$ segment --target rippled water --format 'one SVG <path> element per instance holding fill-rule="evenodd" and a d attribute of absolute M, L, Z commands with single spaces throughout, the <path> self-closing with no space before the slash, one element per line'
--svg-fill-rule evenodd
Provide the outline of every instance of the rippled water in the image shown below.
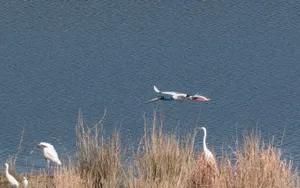
<path fill-rule="evenodd" d="M 299 4 L 292 2 L 287 3 L 278 1 L 254 3 L 250 2 L 183 1 L 170 3 L 166 1 L 139 1 L 122 2 L 102 1 L 14 2 L 0 2 L 0 62 L 0 107 L 1 111 L 0 152 L 0 164 L 17 151 L 22 130 L 24 126 L 24 138 L 18 162 L 17 171 L 24 171 L 44 167 L 45 162 L 41 154 L 32 151 L 37 143 L 44 141 L 53 143 L 62 158 L 74 155 L 75 139 L 75 127 L 79 109 L 81 109 L 88 124 L 93 125 L 101 119 L 105 108 L 107 112 L 104 122 L 105 134 L 109 135 L 121 125 L 122 144 L 129 146 L 136 144 L 143 133 L 144 116 L 150 121 L 154 110 L 163 113 L 165 131 L 177 129 L 183 134 L 192 132 L 195 126 L 206 126 L 208 131 L 208 143 L 218 154 L 234 144 L 235 137 L 247 129 L 251 130 L 259 127 L 262 136 L 268 141 L 275 135 L 275 143 L 281 145 L 284 155 L 294 160 L 297 166 L 300 162 L 299 113 L 300 109 L 299 80 L 300 41 Z M 153 85 L 162 90 L 204 94 L 214 100 L 208 103 L 189 101 L 181 103 L 177 102 L 161 102 L 153 104 L 145 104 L 146 101 L 156 96 Z M 198 140 L 201 144 L 201 135 Z"/>

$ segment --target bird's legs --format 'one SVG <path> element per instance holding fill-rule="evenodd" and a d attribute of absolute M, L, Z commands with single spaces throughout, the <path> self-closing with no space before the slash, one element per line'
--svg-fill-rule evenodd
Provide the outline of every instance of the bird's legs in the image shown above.
<path fill-rule="evenodd" d="M 47 162 L 47 170 L 46 168 L 47 173 L 49 173 L 50 165 L 50 160 L 46 158 L 45 159 Z"/>
<path fill-rule="evenodd" d="M 50 169 L 50 160 L 47 159 L 47 168 Z"/>

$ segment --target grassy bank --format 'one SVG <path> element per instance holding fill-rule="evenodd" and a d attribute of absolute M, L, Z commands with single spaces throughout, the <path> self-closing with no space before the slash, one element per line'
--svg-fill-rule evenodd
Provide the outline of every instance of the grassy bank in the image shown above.
<path fill-rule="evenodd" d="M 118 130 L 108 139 L 103 136 L 102 122 L 90 128 L 85 125 L 83 119 L 80 114 L 76 128 L 77 136 L 77 157 L 76 161 L 66 161 L 62 167 L 54 169 L 54 175 L 48 175 L 43 172 L 28 173 L 29 187 L 84 188 L 97 188 L 99 187 L 110 188 L 116 187 L 133 188 L 156 187 L 181 188 L 211 187 L 216 188 L 256 188 L 260 187 L 265 188 L 269 187 L 288 188 L 293 188 L 300 187 L 300 179 L 297 171 L 292 169 L 292 164 L 288 161 L 282 158 L 280 151 L 271 144 L 265 144 L 258 137 L 253 134 L 245 134 L 243 141 L 231 155 L 224 155 L 217 159 L 217 166 L 214 166 L 204 159 L 201 152 L 196 152 L 194 148 L 195 137 L 197 136 L 197 130 L 193 133 L 179 139 L 177 133 L 163 133 L 162 126 L 157 120 L 155 115 L 151 123 L 144 122 L 144 133 L 141 137 L 139 147 L 133 151 L 120 147 L 120 139 Z M 4 174 L 0 174 L 0 187 L 8 187 L 7 181 Z M 17 180 L 21 182 L 21 175 L 16 175 Z M 123 156 L 130 156 L 129 159 Z"/>

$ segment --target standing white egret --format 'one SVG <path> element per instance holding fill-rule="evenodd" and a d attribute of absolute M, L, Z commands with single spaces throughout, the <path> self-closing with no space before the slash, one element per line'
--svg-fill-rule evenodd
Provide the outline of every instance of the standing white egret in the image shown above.
<path fill-rule="evenodd" d="M 22 182 L 23 187 L 26 188 L 28 187 L 28 181 L 24 175 Z"/>
<path fill-rule="evenodd" d="M 41 143 L 37 145 L 38 150 L 42 151 L 44 156 L 47 161 L 47 163 L 48 169 L 50 166 L 50 161 L 51 161 L 59 165 L 61 165 L 61 162 L 55 149 L 51 144 L 45 142 L 41 142 Z"/>
<path fill-rule="evenodd" d="M 206 138 L 207 134 L 206 129 L 205 127 L 201 127 L 201 128 L 204 132 L 203 141 L 203 147 L 204 157 L 206 161 L 215 162 L 215 161 L 214 157 L 212 153 L 207 147 L 206 142 Z"/>
<path fill-rule="evenodd" d="M 5 164 L 6 168 L 6 176 L 10 184 L 14 187 L 18 187 L 19 185 L 18 181 L 11 175 L 9 173 L 8 168 L 9 170 L 9 166 L 6 162 Z"/>

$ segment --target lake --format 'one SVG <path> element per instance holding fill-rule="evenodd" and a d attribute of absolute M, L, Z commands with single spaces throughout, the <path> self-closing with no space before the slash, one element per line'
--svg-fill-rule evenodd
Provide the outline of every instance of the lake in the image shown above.
<path fill-rule="evenodd" d="M 154 111 L 162 115 L 165 132 L 177 130 L 183 135 L 190 133 L 198 126 L 206 126 L 208 133 L 208 146 L 213 147 L 217 154 L 234 146 L 235 138 L 247 130 L 259 129 L 262 137 L 268 142 L 274 137 L 275 144 L 282 149 L 284 156 L 293 160 L 295 165 L 300 165 L 300 113 L 300 97 L 299 93 L 300 77 L 300 27 L 299 16 L 300 4 L 296 2 L 268 1 L 257 2 L 239 1 L 202 1 L 198 0 L 170 2 L 157 0 L 153 1 L 27 1 L 4 1 L 0 3 L 0 107 L 1 111 L 0 152 L 0 164 L 4 164 L 8 157 L 17 152 L 22 130 L 24 128 L 22 147 L 17 163 L 17 171 L 23 172 L 46 167 L 41 153 L 34 151 L 35 145 L 42 141 L 53 143 L 61 158 L 74 157 L 76 136 L 75 129 L 79 110 L 81 110 L 88 125 L 93 126 L 101 119 L 105 111 L 104 125 L 105 135 L 109 137 L 115 129 L 121 129 L 121 141 L 124 147 L 135 146 L 143 133 L 145 117 L 150 123 Z M 163 91 L 177 91 L 192 94 L 199 93 L 213 99 L 207 103 L 192 101 L 178 102 L 161 101 L 157 103 L 146 104 L 147 101 L 157 96 L 153 89 L 153 84 Z M 202 133 L 196 138 L 201 151 Z"/>

